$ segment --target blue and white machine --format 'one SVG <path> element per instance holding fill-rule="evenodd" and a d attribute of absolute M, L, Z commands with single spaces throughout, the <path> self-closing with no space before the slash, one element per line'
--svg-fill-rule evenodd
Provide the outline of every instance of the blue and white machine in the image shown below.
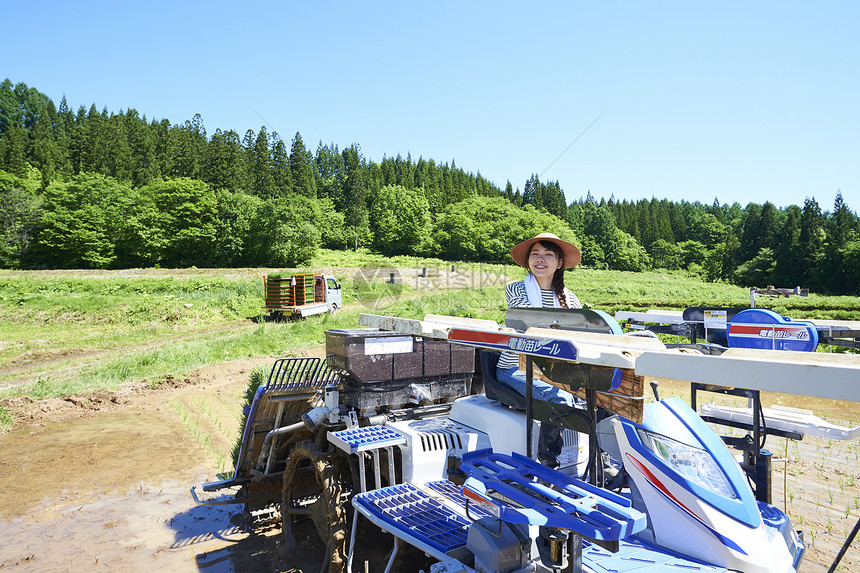
<path fill-rule="evenodd" d="M 687 556 L 735 571 L 756 572 L 796 572 L 806 548 L 785 514 L 773 506 L 757 502 L 742 470 L 722 441 L 689 406 L 677 397 L 648 404 L 642 425 L 617 416 L 599 422 L 598 433 L 602 449 L 623 463 L 628 476 L 632 506 L 648 514 L 648 527 L 638 534 L 640 538 Z"/>
<path fill-rule="evenodd" d="M 718 435 L 686 404 L 678 398 L 652 401 L 644 407 L 641 423 L 616 415 L 599 420 L 594 431 L 606 466 L 620 472 L 611 490 L 587 482 L 610 483 L 544 467 L 531 459 L 537 435 L 530 417 L 480 395 L 457 399 L 448 415 L 431 420 L 394 422 L 388 426 L 404 437 L 402 460 L 404 483 L 357 494 L 353 499 L 357 517 L 362 515 L 395 537 L 395 553 L 399 541 L 410 544 L 439 560 L 432 573 L 543 571 L 721 571 L 797 573 L 806 547 L 787 516 L 774 506 L 757 500 L 741 467 Z M 793 354 L 731 357 L 719 368 L 710 368 L 700 360 L 719 361 L 723 358 L 670 351 L 654 338 L 532 329 L 521 332 L 445 317 L 429 317 L 422 322 L 364 315 L 360 321 L 367 326 L 381 326 L 414 335 L 446 336 L 451 342 L 496 350 L 506 347 L 531 355 L 611 368 L 648 371 L 683 380 L 688 354 L 709 384 L 717 375 L 731 378 L 735 385 L 747 384 L 737 375 L 747 367 L 759 372 L 762 360 L 799 361 L 797 371 L 809 375 L 808 366 Z M 841 396 L 846 367 L 856 376 L 860 371 L 860 357 L 843 358 L 832 368 L 824 364 L 816 373 L 821 397 Z M 428 466 L 427 445 L 440 442 L 427 434 L 444 434 L 445 453 Z M 860 399 L 855 388 L 850 399 Z"/>

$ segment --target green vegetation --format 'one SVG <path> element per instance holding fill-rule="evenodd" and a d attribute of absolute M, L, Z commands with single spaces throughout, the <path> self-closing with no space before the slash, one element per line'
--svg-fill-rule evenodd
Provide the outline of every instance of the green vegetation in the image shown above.
<path fill-rule="evenodd" d="M 73 268 L 100 269 L 210 267 L 292 267 L 310 264 L 322 247 L 353 252 L 369 247 L 379 254 L 505 263 L 512 244 L 546 230 L 581 245 L 583 267 L 619 271 L 682 270 L 710 281 L 749 286 L 805 287 L 816 293 L 860 295 L 860 219 L 844 201 L 840 190 L 822 190 L 834 196 L 832 212 L 825 211 L 812 196 L 801 206 L 776 207 L 771 202 L 727 205 L 663 200 L 614 201 L 587 196 L 567 204 L 559 181 L 541 181 L 533 174 L 520 189 L 507 182 L 504 188 L 451 164 L 399 155 L 376 162 L 364 157 L 357 142 L 342 150 L 334 143 L 309 150 L 297 132 L 288 146 L 278 133 L 221 131 L 208 135 L 200 115 L 181 124 L 147 119 L 132 108 L 116 113 L 81 106 L 75 114 L 64 99 L 57 105 L 38 90 L 4 80 L 0 87 L 0 269 Z"/>
<path fill-rule="evenodd" d="M 243 412 L 240 421 L 239 428 L 244 428 L 247 421 L 248 415 L 245 411 L 245 408 L 249 408 L 253 403 L 254 398 L 258 388 L 265 383 L 269 375 L 269 369 L 262 367 L 257 367 L 251 370 L 249 378 L 249 382 L 244 395 L 243 404 Z M 241 446 L 242 436 L 240 432 L 231 452 L 231 457 L 234 467 L 236 466 Z"/>
<path fill-rule="evenodd" d="M 0 274 L 0 399 L 23 395 L 39 399 L 112 388 L 128 382 L 145 380 L 154 385 L 171 376 L 180 377 L 199 367 L 248 357 L 288 355 L 297 350 L 322 349 L 328 328 L 357 328 L 359 314 L 364 312 L 420 318 L 429 313 L 504 320 L 503 285 L 522 276 L 522 269 L 506 265 L 457 264 L 454 272 L 450 263 L 438 260 L 359 254 L 360 268 L 338 268 L 343 256 L 339 251 L 322 251 L 314 261 L 326 266 L 343 284 L 347 306 L 335 316 L 321 315 L 298 321 L 271 322 L 261 315 L 261 271 L 253 269 L 215 271 L 205 270 L 123 272 L 7 271 Z M 612 314 L 620 310 L 655 308 L 680 309 L 694 305 L 749 305 L 748 290 L 720 283 L 706 283 L 682 272 L 646 273 L 577 269 L 568 273 L 567 284 L 586 304 Z M 759 299 L 759 306 L 768 305 L 795 318 L 860 319 L 860 300 L 852 297 L 810 297 Z M 0 426 L 10 424 L 9 415 L 0 408 Z M 403 278 L 401 282 L 389 285 L 390 271 Z"/>

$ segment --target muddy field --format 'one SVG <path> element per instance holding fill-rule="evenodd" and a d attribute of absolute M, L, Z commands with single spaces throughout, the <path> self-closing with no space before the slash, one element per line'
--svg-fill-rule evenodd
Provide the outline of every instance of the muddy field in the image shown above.
<path fill-rule="evenodd" d="M 312 530 L 301 531 L 297 551 L 285 553 L 278 528 L 250 535 L 242 531 L 238 518 L 240 506 L 198 507 L 189 494 L 189 486 L 217 479 L 217 473 L 230 470 L 229 453 L 236 437 L 242 398 L 250 370 L 257 364 L 270 364 L 272 359 L 240 361 L 206 368 L 183 380 L 168 380 L 154 390 L 144 383 L 109 392 L 35 402 L 20 398 L 3 404 L 20 422 L 0 440 L 0 570 L 22 572 L 111 570 L 193 572 L 271 571 L 296 573 L 320 570 Z M 807 438 L 798 443 L 772 438 L 768 444 L 775 457 L 789 460 L 774 463 L 773 490 L 774 504 L 787 510 L 797 527 L 804 530 L 809 549 L 802 572 L 825 572 L 860 514 L 860 444 Z M 765 396 L 765 404 L 776 402 L 824 411 L 831 421 L 856 426 L 860 417 L 860 404 L 800 403 L 782 395 Z M 362 546 L 372 547 L 370 571 L 382 571 L 390 542 L 369 532 L 362 539 Z M 860 543 L 857 539 L 845 557 L 838 571 L 860 571 Z M 407 551 L 395 566 L 398 571 L 426 570 L 427 562 Z M 684 394 L 684 387 L 663 384 L 664 394 Z"/>

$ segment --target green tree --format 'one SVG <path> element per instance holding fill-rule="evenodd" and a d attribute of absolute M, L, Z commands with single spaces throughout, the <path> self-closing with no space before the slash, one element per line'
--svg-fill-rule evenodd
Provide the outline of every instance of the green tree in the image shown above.
<path fill-rule="evenodd" d="M 567 219 L 567 207 L 565 197 L 558 181 L 554 181 L 544 185 L 542 191 L 543 200 L 546 211 L 562 219 Z"/>
<path fill-rule="evenodd" d="M 676 240 L 674 236 L 670 219 L 669 202 L 665 199 L 658 201 L 654 198 L 652 198 L 649 208 L 652 218 L 652 225 L 655 241 L 662 240 L 671 244 L 675 244 Z"/>
<path fill-rule="evenodd" d="M 271 165 L 273 173 L 273 181 L 276 196 L 281 197 L 285 196 L 292 192 L 293 188 L 293 180 L 289 156 L 284 143 L 277 133 L 273 133 L 271 138 L 273 141 L 271 153 Z"/>
<path fill-rule="evenodd" d="M 23 127 L 16 125 L 10 125 L 4 134 L 0 156 L 0 166 L 10 173 L 23 178 L 26 174 L 29 164 L 26 158 L 26 133 Z"/>
<path fill-rule="evenodd" d="M 732 228 L 728 227 L 726 235 L 723 244 L 724 258 L 722 262 L 722 270 L 721 278 L 729 281 L 733 281 L 735 277 L 735 270 L 737 266 L 737 252 L 739 248 L 739 242 Z"/>
<path fill-rule="evenodd" d="M 529 204 L 520 210 L 502 197 L 474 197 L 446 207 L 438 216 L 433 229 L 433 252 L 445 258 L 476 261 L 511 262 L 509 251 L 512 245 L 542 232 L 554 233 L 561 238 L 575 243 L 579 242 L 566 222 L 548 213 L 539 211 Z"/>
<path fill-rule="evenodd" d="M 250 192 L 264 199 L 273 198 L 277 196 L 273 174 L 268 135 L 265 126 L 262 126 L 259 132 L 253 140 L 252 146 L 248 147 L 247 139 L 253 132 L 246 134 L 246 145 L 248 157 Z"/>
<path fill-rule="evenodd" d="M 328 198 L 322 198 L 318 200 L 319 209 L 321 213 L 320 224 L 321 241 L 323 246 L 333 249 L 341 249 L 346 244 L 345 233 L 345 219 L 343 214 L 336 211 L 332 200 Z"/>
<path fill-rule="evenodd" d="M 115 245 L 133 194 L 127 185 L 99 174 L 84 173 L 74 177 L 69 183 L 55 182 L 48 186 L 44 195 L 44 213 L 39 234 L 33 250 L 34 262 L 50 267 L 73 268 L 109 268 L 116 259 Z"/>
<path fill-rule="evenodd" d="M 612 249 L 608 256 L 609 268 L 616 270 L 638 272 L 646 270 L 651 264 L 650 257 L 645 249 L 630 235 L 616 228 L 614 233 L 616 237 L 611 241 Z"/>
<path fill-rule="evenodd" d="M 104 156 L 101 161 L 103 173 L 121 182 L 131 182 L 133 170 L 131 149 L 128 139 L 124 115 L 113 115 L 106 120 L 102 136 L 106 141 L 104 148 Z"/>
<path fill-rule="evenodd" d="M 345 174 L 344 158 L 340 153 L 337 146 L 333 143 L 325 147 L 321 141 L 318 146 L 314 162 L 317 172 L 318 185 L 317 196 L 321 198 L 329 198 L 336 209 L 343 204 L 343 185 Z"/>
<path fill-rule="evenodd" d="M 708 247 L 699 241 L 689 240 L 678 244 L 683 267 L 688 268 L 692 265 L 703 265 L 708 252 Z"/>
<path fill-rule="evenodd" d="M 770 201 L 764 203 L 761 210 L 759 230 L 760 236 L 760 244 L 762 248 L 769 248 L 773 250 L 777 248 L 779 236 L 780 214 L 778 210 Z"/>
<path fill-rule="evenodd" d="M 131 157 L 130 163 L 131 181 L 134 187 L 143 187 L 160 176 L 160 172 L 156 152 L 156 140 L 153 130 L 146 120 L 145 116 L 141 118 L 136 110 L 128 109 L 124 117 L 125 128 L 127 135 L 127 140 Z"/>
<path fill-rule="evenodd" d="M 275 199 L 264 202 L 251 226 L 250 237 L 250 256 L 254 266 L 295 267 L 308 263 L 318 250 L 321 239 L 320 225 L 321 221 L 321 214 L 315 201 L 297 194 L 292 194 L 282 199 Z"/>
<path fill-rule="evenodd" d="M 175 146 L 174 169 L 171 174 L 175 177 L 197 179 L 202 179 L 206 158 L 208 141 L 206 131 L 200 114 L 195 114 L 192 120 L 186 121 L 182 127 L 172 127 L 170 133 Z"/>
<path fill-rule="evenodd" d="M 523 192 L 522 201 L 522 205 L 531 205 L 537 209 L 544 209 L 545 205 L 543 195 L 543 186 L 541 183 L 537 174 L 534 174 L 526 181 Z"/>
<path fill-rule="evenodd" d="M 213 264 L 217 266 L 231 267 L 240 266 L 248 266 L 253 264 L 250 253 L 252 228 L 263 205 L 264 201 L 258 197 L 241 192 L 235 192 L 220 188 L 215 194 L 217 209 L 217 215 L 215 221 L 216 241 L 213 251 Z"/>
<path fill-rule="evenodd" d="M 651 255 L 653 262 L 654 268 L 664 268 L 672 270 L 680 268 L 681 264 L 681 248 L 677 245 L 662 239 L 658 239 L 651 247 Z"/>
<path fill-rule="evenodd" d="M 713 214 L 700 211 L 695 214 L 692 222 L 691 235 L 693 239 L 711 248 L 723 242 L 726 234 L 726 226 L 719 221 Z"/>
<path fill-rule="evenodd" d="M 42 213 L 41 198 L 33 193 L 25 189 L 20 179 L 4 172 L 0 171 L 0 232 L 0 265 L 4 268 L 19 268 L 35 235 Z"/>
<path fill-rule="evenodd" d="M 826 240 L 825 221 L 818 204 L 814 198 L 807 198 L 802 209 L 800 223 L 800 231 L 798 239 L 798 245 L 801 251 L 800 263 L 802 271 L 802 283 L 813 289 L 820 288 L 823 278 L 823 264 L 825 253 L 824 249 Z"/>
<path fill-rule="evenodd" d="M 354 144 L 343 151 L 345 171 L 345 177 L 343 189 L 344 237 L 348 245 L 357 250 L 359 246 L 369 243 L 372 235 L 369 226 L 368 207 L 367 203 L 368 187 L 359 146 Z"/>
<path fill-rule="evenodd" d="M 55 131 L 57 120 L 56 110 L 53 104 L 48 98 L 38 100 L 34 116 L 29 130 L 30 140 L 27 154 L 30 162 L 33 166 L 40 170 L 43 188 L 47 186 L 55 177 L 58 168 L 62 168 L 63 158 L 57 145 Z"/>
<path fill-rule="evenodd" d="M 860 234 L 860 224 L 857 217 L 844 202 L 841 191 L 837 191 L 832 215 L 827 218 L 826 228 L 827 234 L 827 241 L 824 248 L 825 255 L 822 264 L 822 286 L 827 292 L 837 294 L 845 292 L 850 282 L 849 276 L 851 272 L 850 266 L 846 260 L 846 256 L 849 251 L 845 249 L 852 239 Z"/>
<path fill-rule="evenodd" d="M 218 129 L 212 137 L 208 147 L 204 173 L 204 179 L 213 190 L 228 190 L 234 192 L 249 190 L 248 173 L 245 153 L 240 139 L 237 133 L 231 130 L 224 132 Z"/>
<path fill-rule="evenodd" d="M 756 286 L 763 287 L 773 282 L 771 277 L 776 265 L 773 250 L 767 247 L 762 247 L 758 253 L 751 259 L 739 265 L 735 272 L 737 284 L 744 286 L 752 287 Z"/>
<path fill-rule="evenodd" d="M 803 269 L 799 263 L 803 257 L 799 241 L 801 212 L 798 206 L 789 206 L 785 223 L 780 233 L 781 239 L 776 254 L 776 263 L 773 275 L 777 285 L 787 286 L 792 285 L 801 286 L 803 281 Z"/>
<path fill-rule="evenodd" d="M 317 194 L 314 170 L 313 157 L 306 149 L 299 132 L 296 132 L 291 147 L 289 158 L 289 164 L 292 177 L 293 190 L 297 193 L 310 198 L 316 198 Z"/>
<path fill-rule="evenodd" d="M 845 283 L 841 286 L 841 290 L 844 294 L 856 296 L 860 295 L 860 234 L 851 231 L 846 242 L 842 248 L 842 260 L 844 261 L 845 275 Z"/>
<path fill-rule="evenodd" d="M 379 251 L 388 254 L 418 254 L 423 252 L 429 240 L 430 222 L 429 207 L 422 189 L 408 189 L 399 185 L 387 185 L 375 194 L 369 215 L 370 228 L 373 233 L 373 245 Z"/>
<path fill-rule="evenodd" d="M 167 267 L 207 266 L 215 259 L 213 249 L 217 241 L 216 232 L 217 206 L 215 196 L 204 182 L 187 178 L 163 180 L 147 187 L 159 216 L 158 225 L 163 244 L 160 261 L 161 265 Z"/>

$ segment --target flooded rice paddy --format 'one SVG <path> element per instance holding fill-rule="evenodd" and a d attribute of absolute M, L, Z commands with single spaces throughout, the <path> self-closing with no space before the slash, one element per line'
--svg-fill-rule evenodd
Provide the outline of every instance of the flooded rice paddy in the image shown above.
<path fill-rule="evenodd" d="M 0 571 L 94 571 L 101 570 L 194 572 L 274 571 L 283 572 L 318 571 L 320 563 L 314 552 L 316 544 L 311 534 L 299 539 L 299 550 L 289 555 L 282 551 L 279 527 L 252 534 L 243 531 L 239 519 L 240 505 L 205 507 L 195 505 L 189 493 L 189 486 L 215 480 L 218 473 L 228 471 L 230 451 L 237 434 L 243 394 L 253 362 L 248 361 L 204 369 L 189 380 L 168 389 L 113 394 L 109 399 L 81 398 L 9 406 L 23 421 L 0 439 Z M 770 437 L 767 446 L 779 460 L 773 464 L 773 503 L 787 511 L 810 545 L 802 571 L 808 573 L 825 572 L 860 515 L 860 443 L 810 438 L 796 442 Z M 765 394 L 764 405 L 777 403 L 810 409 L 837 424 L 860 426 L 860 404 L 808 399 L 778 394 Z M 838 571 L 860 571 L 860 540 L 854 541 Z M 688 385 L 666 381 L 660 385 L 663 395 L 689 396 Z M 420 563 L 406 555 L 395 567 L 401 571 L 417 571 Z M 382 570 L 385 561 L 378 561 L 370 571 Z M 720 396 L 719 403 L 729 403 L 733 399 Z M 382 540 L 379 545 L 387 551 L 388 541 Z"/>

